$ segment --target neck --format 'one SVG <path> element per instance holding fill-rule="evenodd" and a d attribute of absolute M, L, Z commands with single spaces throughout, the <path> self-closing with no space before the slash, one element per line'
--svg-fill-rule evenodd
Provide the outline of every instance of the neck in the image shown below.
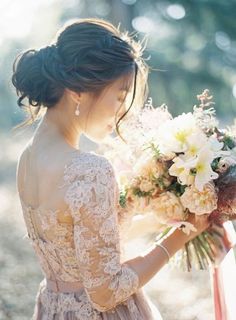
<path fill-rule="evenodd" d="M 64 115 L 60 114 L 60 112 L 53 107 L 54 110 L 48 108 L 40 123 L 37 129 L 37 134 L 38 134 L 49 137 L 55 141 L 57 141 L 62 142 L 67 144 L 71 147 L 75 149 L 78 149 L 78 143 L 80 135 L 75 129 L 71 123 L 70 127 L 66 120 L 68 119 L 68 115 Z"/>

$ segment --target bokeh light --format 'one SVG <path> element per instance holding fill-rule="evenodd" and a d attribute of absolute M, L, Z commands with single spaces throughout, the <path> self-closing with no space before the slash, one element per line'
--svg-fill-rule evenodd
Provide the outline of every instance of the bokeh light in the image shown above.
<path fill-rule="evenodd" d="M 133 28 L 140 32 L 147 33 L 153 31 L 154 26 L 155 26 L 153 21 L 149 18 L 144 16 L 140 16 L 138 17 L 137 17 L 132 20 L 132 24 Z"/>
<path fill-rule="evenodd" d="M 185 9 L 182 5 L 178 4 L 172 4 L 167 7 L 167 14 L 172 18 L 177 20 L 181 19 L 185 17 Z"/>
<path fill-rule="evenodd" d="M 215 42 L 217 47 L 222 50 L 227 51 L 230 49 L 231 43 L 229 36 L 224 32 L 220 31 L 217 31 L 215 34 Z"/>
<path fill-rule="evenodd" d="M 233 87 L 232 92 L 235 99 L 236 97 L 236 82 Z"/>

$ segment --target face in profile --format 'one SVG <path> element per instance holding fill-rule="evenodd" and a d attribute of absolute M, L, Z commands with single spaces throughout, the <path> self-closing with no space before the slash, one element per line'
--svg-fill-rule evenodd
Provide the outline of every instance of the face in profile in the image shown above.
<path fill-rule="evenodd" d="M 109 86 L 96 98 L 90 94 L 86 93 L 81 94 L 80 104 L 83 109 L 80 119 L 78 119 L 80 127 L 82 128 L 84 134 L 93 141 L 98 142 L 104 139 L 108 135 L 112 133 L 115 128 L 117 120 L 126 112 L 130 105 L 132 101 L 133 89 L 133 82 L 134 78 L 133 74 L 123 76 L 115 81 Z"/>

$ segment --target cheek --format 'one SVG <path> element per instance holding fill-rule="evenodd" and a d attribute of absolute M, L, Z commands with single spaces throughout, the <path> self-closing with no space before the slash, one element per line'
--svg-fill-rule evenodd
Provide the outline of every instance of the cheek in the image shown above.
<path fill-rule="evenodd" d="M 109 118 L 114 118 L 117 112 L 121 106 L 121 102 L 116 98 L 112 97 L 109 99 L 108 99 L 105 101 L 104 102 L 103 107 L 102 105 L 103 112 L 100 113 L 104 115 L 104 117 Z"/>
<path fill-rule="evenodd" d="M 93 107 L 90 112 L 89 121 L 90 126 L 94 127 L 95 130 L 103 130 L 103 127 L 107 125 L 107 124 L 111 124 L 114 123 L 116 114 L 118 111 L 120 115 L 120 113 L 121 108 L 122 103 L 118 100 L 117 95 L 112 94 L 105 97 L 96 103 Z"/>

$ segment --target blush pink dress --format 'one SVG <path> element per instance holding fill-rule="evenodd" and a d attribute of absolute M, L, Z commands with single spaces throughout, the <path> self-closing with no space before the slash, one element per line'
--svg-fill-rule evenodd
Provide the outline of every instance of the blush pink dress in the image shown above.
<path fill-rule="evenodd" d="M 26 203 L 20 196 L 24 218 L 27 229 L 27 237 L 31 243 L 38 258 L 44 277 L 39 286 L 32 320 L 126 320 L 158 320 L 162 319 L 157 309 L 139 284 L 138 274 L 127 264 L 123 260 L 122 227 L 126 222 L 125 213 L 119 206 L 119 192 L 113 168 L 109 161 L 102 156 L 93 153 L 76 151 L 65 167 L 62 177 L 59 181 L 56 190 L 52 191 L 51 203 L 57 203 L 57 207 L 52 205 L 49 209 L 42 205 L 35 208 Z M 27 168 L 24 176 L 27 177 Z"/>

